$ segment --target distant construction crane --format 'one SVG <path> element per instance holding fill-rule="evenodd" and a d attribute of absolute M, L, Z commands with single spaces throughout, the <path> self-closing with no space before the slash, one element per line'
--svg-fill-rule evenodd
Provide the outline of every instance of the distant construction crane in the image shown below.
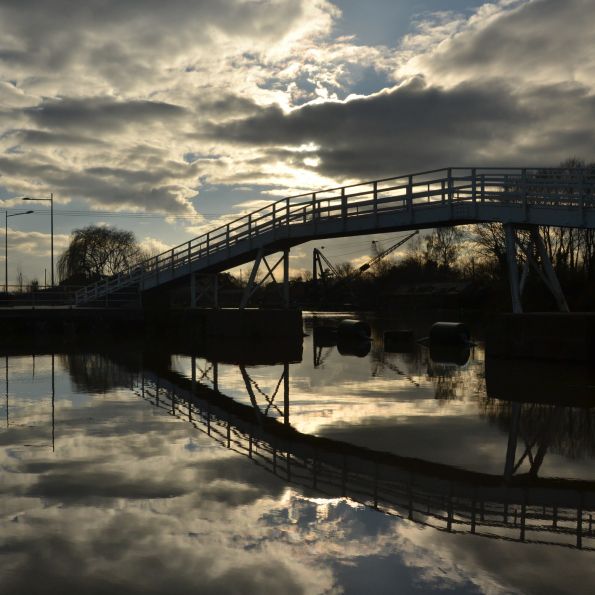
<path fill-rule="evenodd" d="M 397 249 L 404 244 L 410 239 L 416 235 L 419 234 L 419 230 L 416 230 L 391 246 L 378 254 L 368 262 L 360 266 L 358 270 L 360 274 L 364 272 Z"/>
<path fill-rule="evenodd" d="M 342 277 L 336 268 L 320 249 L 316 248 L 313 251 L 313 280 L 315 283 L 320 280 L 324 282 L 331 279 L 337 279 Z M 350 274 L 344 276 L 344 278 L 349 278 L 361 274 L 369 269 L 384 258 L 396 250 L 410 239 L 419 233 L 418 229 L 376 255 L 370 260 L 362 265 Z"/>

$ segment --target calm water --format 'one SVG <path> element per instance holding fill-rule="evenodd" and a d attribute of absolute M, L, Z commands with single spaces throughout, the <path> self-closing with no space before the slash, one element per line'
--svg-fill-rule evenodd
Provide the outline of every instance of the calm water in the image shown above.
<path fill-rule="evenodd" d="M 337 345 L 330 334 L 312 327 L 333 322 L 328 319 L 307 320 L 303 348 L 255 345 L 245 351 L 246 365 L 231 364 L 222 345 L 217 362 L 201 356 L 201 349 L 120 343 L 118 349 L 82 349 L 69 353 L 12 353 L 0 359 L 0 386 L 5 394 L 2 410 L 0 509 L 0 593 L 422 593 L 448 591 L 459 593 L 592 593 L 595 588 L 595 536 L 592 524 L 595 490 L 594 377 L 589 367 L 485 360 L 481 340 L 468 351 L 438 353 L 420 345 L 383 350 L 382 330 L 399 324 L 375 322 L 373 344 Z"/>

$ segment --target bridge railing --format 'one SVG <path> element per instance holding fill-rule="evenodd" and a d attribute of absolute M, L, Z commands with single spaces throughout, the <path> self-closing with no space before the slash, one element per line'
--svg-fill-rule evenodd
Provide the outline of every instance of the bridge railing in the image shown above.
<path fill-rule="evenodd" d="M 435 207 L 437 204 L 467 202 L 489 202 L 504 205 L 592 207 L 595 194 L 595 176 L 593 170 L 509 168 L 447 168 L 360 183 L 284 198 L 245 215 L 140 263 L 113 277 L 84 288 L 76 293 L 76 303 L 80 304 L 98 299 L 106 294 L 136 283 L 142 287 L 144 281 L 150 279 L 157 283 L 174 278 L 176 270 L 190 266 L 213 255 L 228 252 L 243 241 L 249 250 L 254 240 L 261 235 L 280 228 L 311 223 L 315 227 L 317 223 L 329 220 L 388 214 L 392 212 Z"/>
<path fill-rule="evenodd" d="M 150 404 L 176 418 L 186 421 L 220 445 L 247 457 L 254 463 L 288 483 L 313 489 L 329 498 L 346 497 L 384 513 L 408 519 L 418 524 L 453 533 L 470 533 L 488 538 L 573 548 L 594 551 L 593 508 L 585 500 L 584 493 L 571 490 L 577 506 L 569 506 L 564 489 L 500 489 L 498 495 L 480 484 L 440 480 L 420 471 L 404 473 L 399 467 L 363 458 L 357 454 L 339 454 L 332 450 L 327 451 L 302 442 L 279 438 L 274 434 L 267 435 L 258 422 L 237 418 L 226 410 L 201 399 L 198 390 L 185 390 L 166 380 L 141 372 L 141 378 L 133 382 L 133 391 Z"/>

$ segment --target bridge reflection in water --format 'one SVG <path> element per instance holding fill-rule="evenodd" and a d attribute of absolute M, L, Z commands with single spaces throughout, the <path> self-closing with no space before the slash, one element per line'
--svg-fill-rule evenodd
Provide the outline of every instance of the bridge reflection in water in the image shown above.
<path fill-rule="evenodd" d="M 290 364 L 301 359 L 282 362 L 274 367 L 279 371 L 269 394 L 251 375 L 252 367 L 237 365 L 249 400 L 244 403 L 225 394 L 220 385 L 219 363 L 191 356 L 184 350 L 191 369 L 188 376 L 173 370 L 171 355 L 135 351 L 115 353 L 68 353 L 57 356 L 69 371 L 73 384 L 94 392 L 127 386 L 153 406 L 187 422 L 219 444 L 250 459 L 252 463 L 287 482 L 328 498 L 347 498 L 385 513 L 451 533 L 467 533 L 494 539 L 594 550 L 593 515 L 595 508 L 595 481 L 547 478 L 538 475 L 554 436 L 571 446 L 580 423 L 586 428 L 586 435 L 591 436 L 592 379 L 589 372 L 583 379 L 584 391 L 563 392 L 563 370 L 528 362 L 486 361 L 487 398 L 478 399 L 479 413 L 508 431 L 507 447 L 502 452 L 502 475 L 465 470 L 452 465 L 403 456 L 300 432 L 291 425 Z M 6 426 L 30 424 L 39 416 L 40 401 L 9 403 L 9 356 L 5 358 L 6 380 Z M 45 376 L 47 406 L 51 408 L 52 433 L 45 446 L 54 445 L 56 417 L 54 413 L 54 354 L 51 354 L 51 376 Z M 429 370 L 440 384 L 457 367 L 444 361 Z M 387 366 L 398 375 L 415 384 L 415 377 L 397 366 Z M 525 391 L 520 377 L 529 382 L 538 390 Z M 581 370 L 571 370 L 573 379 L 580 379 Z M 315 347 L 315 366 L 321 362 Z M 442 394 L 437 383 L 436 396 Z M 530 395 L 536 402 L 526 402 Z"/>
<path fill-rule="evenodd" d="M 564 408 L 553 405 L 540 405 L 549 412 L 542 418 L 543 426 L 535 439 L 528 441 L 522 431 L 520 403 L 513 404 L 507 452 L 503 454 L 504 475 L 498 475 L 469 471 L 452 466 L 372 450 L 347 443 L 302 433 L 290 426 L 289 367 L 285 362 L 273 395 L 267 395 L 251 378 L 245 366 L 239 366 L 252 405 L 243 404 L 220 392 L 218 382 L 218 364 L 209 363 L 212 387 L 206 385 L 207 374 L 196 367 L 196 358 L 191 357 L 192 379 L 170 370 L 158 372 L 144 368 L 134 382 L 134 391 L 153 406 L 186 421 L 221 445 L 247 457 L 255 464 L 285 481 L 312 490 L 329 498 L 347 498 L 385 513 L 451 533 L 468 533 L 489 538 L 594 550 L 593 513 L 595 506 L 595 482 L 540 478 L 537 473 L 546 453 L 551 420 Z M 525 460 L 530 460 L 530 473 L 518 474 L 519 469 Z M 517 442 L 525 442 L 525 451 L 517 458 Z M 271 415 L 275 409 L 282 422 Z M 283 403 L 274 400 L 283 394 Z"/>

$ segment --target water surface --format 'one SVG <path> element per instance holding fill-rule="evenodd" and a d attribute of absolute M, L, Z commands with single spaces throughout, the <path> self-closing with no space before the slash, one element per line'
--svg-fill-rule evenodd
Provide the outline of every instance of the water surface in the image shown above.
<path fill-rule="evenodd" d="M 307 320 L 303 351 L 255 345 L 243 364 L 201 357 L 205 349 L 121 342 L 117 348 L 80 348 L 64 353 L 10 353 L 3 357 L 5 392 L 0 448 L 2 475 L 0 499 L 0 593 L 420 593 L 450 591 L 461 593 L 591 593 L 595 577 L 592 525 L 595 491 L 592 372 L 584 366 L 486 360 L 481 342 L 467 350 L 437 353 L 417 344 L 388 352 L 383 349 L 382 332 L 396 323 L 375 322 L 372 344 L 334 344 L 333 335 L 314 333 L 313 326 L 333 324 L 332 320 Z"/>

